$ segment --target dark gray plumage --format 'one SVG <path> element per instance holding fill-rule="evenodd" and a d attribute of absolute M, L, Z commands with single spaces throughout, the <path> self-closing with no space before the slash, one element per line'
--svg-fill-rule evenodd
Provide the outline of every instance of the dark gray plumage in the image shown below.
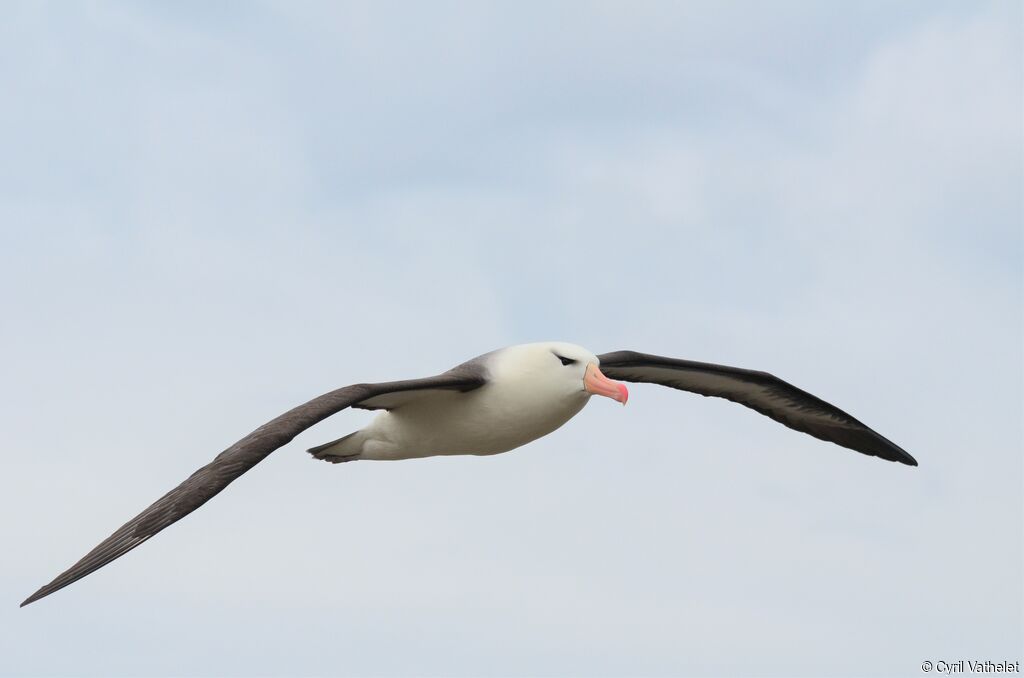
<path fill-rule="evenodd" d="M 482 365 L 477 361 L 470 361 L 435 377 L 374 384 L 358 384 L 344 387 L 320 396 L 279 416 L 238 441 L 111 535 L 70 568 L 21 603 L 22 607 L 54 592 L 93 572 L 138 546 L 162 530 L 194 511 L 275 450 L 290 442 L 296 435 L 333 414 L 371 398 L 390 393 L 437 390 L 470 391 L 486 383 Z"/>
<path fill-rule="evenodd" d="M 768 373 L 708 363 L 676 359 L 628 351 L 619 351 L 598 356 L 603 373 L 610 378 L 624 381 L 654 383 L 707 396 L 718 397 L 742 404 L 793 429 L 859 452 L 916 467 L 918 462 L 905 451 L 842 410 Z"/>

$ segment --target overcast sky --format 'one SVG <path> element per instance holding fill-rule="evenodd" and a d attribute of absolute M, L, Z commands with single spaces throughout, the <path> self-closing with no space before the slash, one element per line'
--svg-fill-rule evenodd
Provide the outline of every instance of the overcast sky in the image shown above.
<path fill-rule="evenodd" d="M 0 380 L 3 471 L 0 475 L 0 674 L 15 676 L 746 676 L 919 675 L 923 660 L 1020 660 L 1022 629 L 1022 345 L 1022 17 L 1020 3 L 822 3 L 5 3 L 0 10 Z M 508 455 L 325 465 L 302 451 L 361 427 L 372 414 L 347 411 L 303 434 L 197 512 L 114 564 L 21 611 L 16 604 L 233 441 L 289 407 L 344 383 L 425 376 L 502 345 L 549 339 L 577 342 L 596 352 L 631 349 L 770 371 L 848 411 L 917 456 L 916 470 L 863 456 L 794 432 L 735 404 L 637 384 L 625 409 L 601 399 L 556 433 Z"/>

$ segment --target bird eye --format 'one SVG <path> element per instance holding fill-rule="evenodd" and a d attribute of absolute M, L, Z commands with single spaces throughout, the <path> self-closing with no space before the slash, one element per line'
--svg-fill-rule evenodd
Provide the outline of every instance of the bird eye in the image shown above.
<path fill-rule="evenodd" d="M 571 365 L 576 363 L 577 361 L 573 359 L 564 357 L 556 354 L 554 355 L 559 359 L 563 366 Z"/>

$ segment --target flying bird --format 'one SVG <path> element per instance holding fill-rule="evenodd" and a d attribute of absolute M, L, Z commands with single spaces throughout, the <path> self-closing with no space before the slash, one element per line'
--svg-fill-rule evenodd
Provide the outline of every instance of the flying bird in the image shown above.
<path fill-rule="evenodd" d="M 788 427 L 861 453 L 912 466 L 918 465 L 912 456 L 844 411 L 766 372 L 626 351 L 597 355 L 570 343 L 546 342 L 512 346 L 479 356 L 436 376 L 392 382 L 355 384 L 326 393 L 275 418 L 239 440 L 108 537 L 73 566 L 23 601 L 21 607 L 46 596 L 110 563 L 200 507 L 260 461 L 311 426 L 348 407 L 381 411 L 365 428 L 309 450 L 315 458 L 334 463 L 362 460 L 396 460 L 443 455 L 491 455 L 511 450 L 555 431 L 580 411 L 594 394 L 626 404 L 629 394 L 622 381 L 651 383 L 740 403 Z"/>

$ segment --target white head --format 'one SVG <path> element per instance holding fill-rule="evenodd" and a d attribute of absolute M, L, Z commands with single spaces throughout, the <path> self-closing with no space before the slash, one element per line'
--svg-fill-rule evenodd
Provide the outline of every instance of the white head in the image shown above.
<path fill-rule="evenodd" d="M 541 342 L 512 346 L 497 352 L 495 359 L 489 366 L 495 379 L 536 394 L 542 398 L 549 397 L 586 400 L 593 394 L 605 396 L 625 404 L 628 398 L 628 390 L 624 384 L 610 380 L 601 373 L 597 356 L 580 346 L 563 342 Z"/>

